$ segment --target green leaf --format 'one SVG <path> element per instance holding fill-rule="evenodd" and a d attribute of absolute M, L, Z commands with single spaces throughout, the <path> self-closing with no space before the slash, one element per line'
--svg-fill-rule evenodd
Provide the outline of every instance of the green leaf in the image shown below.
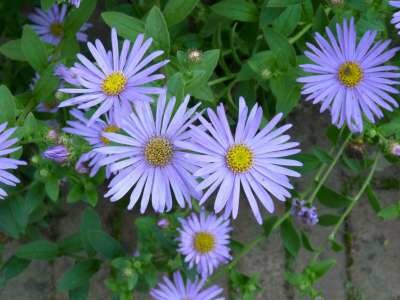
<path fill-rule="evenodd" d="M 0 88 L 0 123 L 7 122 L 9 122 L 11 126 L 12 125 L 14 124 L 16 115 L 16 100 L 9 90 L 5 85 L 1 85 Z"/>
<path fill-rule="evenodd" d="M 72 300 L 84 300 L 88 299 L 90 285 L 88 283 L 84 285 L 83 285 L 69 291 L 69 299 Z"/>
<path fill-rule="evenodd" d="M 336 192 L 324 185 L 320 188 L 320 189 L 317 194 L 317 197 L 320 203 L 327 207 L 332 208 L 339 208 L 346 207 L 351 203 L 351 199 L 347 197 Z"/>
<path fill-rule="evenodd" d="M 296 106 L 300 98 L 300 90 L 301 90 L 300 86 L 296 83 L 295 78 L 293 75 L 294 74 L 286 73 L 277 77 L 271 78 L 270 83 L 270 87 L 272 92 L 276 98 L 276 111 L 284 113 L 286 115 Z"/>
<path fill-rule="evenodd" d="M 105 12 L 101 14 L 104 21 L 108 26 L 113 27 L 117 30 L 119 35 L 129 40 L 134 41 L 137 35 L 145 31 L 145 23 L 141 20 L 127 15 L 123 13 L 110 11 L 109 12 Z"/>
<path fill-rule="evenodd" d="M 315 155 L 307 153 L 301 153 L 293 156 L 293 159 L 297 160 L 303 163 L 303 166 L 297 168 L 303 172 L 303 173 L 313 171 L 317 169 L 321 166 L 321 164 L 319 160 L 315 157 Z"/>
<path fill-rule="evenodd" d="M 302 231 L 301 232 L 301 239 L 303 247 L 307 250 L 311 252 L 315 252 L 315 250 L 310 241 L 306 233 Z"/>
<path fill-rule="evenodd" d="M 292 5 L 286 8 L 282 14 L 275 20 L 274 25 L 274 26 L 277 30 L 278 31 L 285 36 L 289 36 L 296 28 L 301 18 L 301 5 L 299 4 L 297 5 Z"/>
<path fill-rule="evenodd" d="M 59 253 L 57 244 L 50 242 L 46 240 L 39 240 L 26 244 L 22 245 L 21 247 L 17 249 L 15 255 L 20 258 L 35 260 L 49 260 L 53 259 L 57 257 Z"/>
<path fill-rule="evenodd" d="M 55 0 L 40 0 L 42 9 L 45 10 L 47 10 L 54 4 Z"/>
<path fill-rule="evenodd" d="M 48 65 L 48 55 L 45 44 L 41 40 L 33 30 L 28 25 L 23 26 L 23 32 L 21 42 L 21 46 L 24 56 L 28 62 L 36 71 L 40 72 L 46 69 Z"/>
<path fill-rule="evenodd" d="M 368 185 L 366 189 L 366 193 L 368 198 L 368 200 L 372 208 L 375 212 L 375 213 L 379 213 L 381 209 L 381 207 L 379 199 L 376 195 L 374 191 L 371 186 L 372 185 Z"/>
<path fill-rule="evenodd" d="M 296 66 L 296 55 L 295 51 L 293 47 L 284 36 L 280 33 L 271 28 L 266 27 L 263 31 L 264 31 L 264 37 L 271 50 L 273 51 L 277 59 L 277 63 L 284 68 L 288 68 L 289 65 Z"/>
<path fill-rule="evenodd" d="M 73 36 L 67 36 L 63 38 L 60 44 L 60 56 L 64 58 L 62 59 L 69 60 L 74 60 L 76 55 L 80 50 L 79 44 L 77 40 L 75 35 L 71 35 Z"/>
<path fill-rule="evenodd" d="M 319 220 L 318 224 L 322 226 L 330 226 L 334 225 L 339 221 L 340 217 L 341 216 L 326 214 L 325 215 L 321 215 L 319 216 Z"/>
<path fill-rule="evenodd" d="M 330 260 L 325 260 L 312 263 L 308 266 L 308 269 L 312 272 L 314 273 L 315 277 L 316 280 L 320 279 L 325 274 L 336 264 L 336 261 L 333 259 L 328 259 Z"/>
<path fill-rule="evenodd" d="M 290 5 L 300 4 L 303 1 L 301 0 L 269 0 L 267 6 L 270 7 L 286 7 Z"/>
<path fill-rule="evenodd" d="M 321 4 L 318 8 L 315 15 L 315 18 L 313 18 L 313 31 L 318 32 L 322 32 L 329 22 L 328 18 L 325 12 L 324 6 Z"/>
<path fill-rule="evenodd" d="M 68 193 L 67 200 L 68 203 L 74 203 L 80 200 L 81 200 L 84 195 L 84 192 L 82 186 L 77 184 L 73 184 Z"/>
<path fill-rule="evenodd" d="M 37 99 L 41 102 L 50 102 L 54 101 L 54 94 L 57 89 L 59 86 L 59 79 L 54 75 L 53 66 L 49 66 L 44 70 L 39 79 L 35 84 L 33 93 L 34 93 L 36 99 Z"/>
<path fill-rule="evenodd" d="M 202 72 L 201 79 L 198 81 L 203 83 L 207 82 L 212 75 L 218 63 L 218 62 L 220 55 L 220 50 L 218 49 L 212 49 L 214 50 L 209 50 L 204 52 L 200 61 L 197 63 L 191 65 L 191 70 L 194 72 Z"/>
<path fill-rule="evenodd" d="M 5 43 L 0 46 L 0 53 L 10 59 L 20 61 L 26 61 L 26 59 L 22 51 L 21 42 L 20 38 L 19 40 L 11 40 Z"/>
<path fill-rule="evenodd" d="M 226 17 L 233 20 L 245 22 L 256 22 L 258 18 L 257 8 L 254 4 L 244 0 L 224 0 L 219 2 L 211 7 L 212 11 L 219 15 Z"/>
<path fill-rule="evenodd" d="M 108 259 L 112 259 L 124 255 L 123 249 L 120 243 L 112 237 L 103 231 L 98 230 L 94 230 L 89 232 L 89 241 L 91 245 L 97 252 L 101 254 Z"/>
<path fill-rule="evenodd" d="M 166 5 L 164 9 L 164 13 L 167 24 L 170 26 L 177 24 L 185 19 L 191 12 L 197 4 L 199 0 L 169 0 Z"/>
<path fill-rule="evenodd" d="M 57 284 L 57 289 L 61 291 L 67 291 L 74 290 L 82 286 L 86 286 L 93 275 L 99 270 L 100 264 L 98 260 L 91 260 L 83 261 L 78 263 L 73 266 L 66 272 L 63 275 L 60 279 Z"/>
<path fill-rule="evenodd" d="M 400 217 L 400 200 L 399 202 L 388 206 L 381 209 L 379 213 L 377 215 L 385 220 L 392 220 Z"/>
<path fill-rule="evenodd" d="M 53 202 L 57 202 L 59 195 L 60 190 L 59 187 L 59 182 L 58 178 L 54 177 L 51 177 L 47 179 L 45 183 L 45 188 L 46 192 L 49 197 Z"/>
<path fill-rule="evenodd" d="M 285 249 L 294 257 L 297 256 L 301 246 L 301 241 L 298 233 L 294 227 L 292 221 L 289 219 L 287 219 L 282 223 L 281 228 L 281 235 Z"/>
<path fill-rule="evenodd" d="M 344 248 L 344 246 L 336 241 L 332 239 L 330 239 L 331 249 L 336 252 L 342 251 Z"/>
<path fill-rule="evenodd" d="M 95 206 L 96 206 L 98 199 L 98 192 L 95 185 L 93 183 L 89 182 L 86 184 L 85 185 L 85 193 L 87 202 L 94 207 Z"/>
<path fill-rule="evenodd" d="M 145 31 L 146 35 L 153 38 L 155 42 L 155 47 L 163 49 L 168 54 L 170 50 L 170 37 L 166 21 L 162 13 L 158 7 L 154 6 L 150 11 L 146 19 Z"/>
<path fill-rule="evenodd" d="M 31 261 L 13 256 L 12 256 L 3 264 L 0 270 L 0 288 L 3 288 L 7 282 L 9 280 L 23 272 L 29 265 Z"/>
<path fill-rule="evenodd" d="M 65 20 L 64 30 L 66 37 L 74 36 L 78 32 L 85 22 L 89 19 L 93 12 L 96 7 L 97 0 L 82 0 L 79 8 L 75 8 L 70 11 L 67 16 Z"/>
<path fill-rule="evenodd" d="M 76 233 L 69 236 L 58 242 L 58 246 L 60 254 L 69 254 L 79 252 L 83 250 L 83 246 L 80 234 Z"/>
<path fill-rule="evenodd" d="M 25 137 L 29 137 L 32 136 L 37 133 L 38 125 L 37 121 L 32 112 L 29 112 L 27 116 L 24 121 L 23 128 L 23 133 Z"/>
<path fill-rule="evenodd" d="M 268 217 L 263 223 L 263 228 L 264 234 L 267 238 L 272 232 L 273 228 L 278 220 L 279 219 L 275 216 L 270 216 L 272 217 Z"/>
<path fill-rule="evenodd" d="M 97 213 L 91 208 L 86 208 L 81 217 L 80 232 L 82 242 L 86 250 L 89 254 L 94 254 L 94 250 L 89 241 L 90 236 L 90 232 L 94 230 L 101 230 L 101 221 Z"/>
<path fill-rule="evenodd" d="M 182 99 L 183 99 L 184 95 L 184 82 L 182 73 L 175 73 L 174 75 L 170 77 L 167 83 L 167 86 L 168 96 L 171 97 L 175 96 L 177 100 Z"/>

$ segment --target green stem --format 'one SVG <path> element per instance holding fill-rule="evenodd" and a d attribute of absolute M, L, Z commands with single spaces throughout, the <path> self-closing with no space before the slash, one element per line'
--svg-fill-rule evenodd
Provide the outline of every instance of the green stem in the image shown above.
<path fill-rule="evenodd" d="M 308 198 L 307 203 L 312 204 L 316 197 L 320 189 L 328 178 L 335 165 L 336 165 L 339 160 L 352 136 L 350 132 L 347 136 L 338 150 L 335 157 L 334 158 L 330 164 L 322 177 L 318 182 L 317 186 L 314 190 L 310 197 Z"/>
<path fill-rule="evenodd" d="M 209 82 L 208 85 L 211 86 L 227 81 L 235 77 L 236 75 L 234 74 L 230 74 L 232 75 L 225 76 L 214 80 Z"/>
<path fill-rule="evenodd" d="M 347 208 L 345 212 L 343 213 L 330 234 L 329 235 L 327 240 L 315 254 L 312 259 L 312 261 L 316 261 L 317 260 L 319 256 L 325 248 L 325 244 L 326 244 L 330 241 L 334 241 L 336 235 L 340 227 L 344 221 L 358 202 L 363 194 L 370 183 L 376 170 L 377 165 L 379 158 L 379 152 L 376 156 L 370 171 L 361 188 L 350 204 Z"/>
<path fill-rule="evenodd" d="M 25 120 L 25 119 L 30 112 L 32 111 L 36 104 L 36 102 L 34 98 L 31 98 L 27 105 L 26 105 L 24 109 L 18 118 L 16 124 L 19 126 L 21 126 Z"/>
<path fill-rule="evenodd" d="M 346 218 L 360 199 L 364 193 L 366 189 L 370 183 L 376 170 L 377 165 L 379 160 L 379 154 L 377 154 L 375 158 L 372 166 L 370 171 L 361 188 L 357 194 L 353 199 L 353 200 L 342 215 L 329 236 L 330 241 L 331 240 L 335 240 L 334 239 L 341 225 Z"/>
<path fill-rule="evenodd" d="M 293 44 L 298 40 L 312 28 L 312 24 L 309 24 L 306 26 L 294 36 L 293 37 L 289 39 L 289 43 L 292 44 Z"/>

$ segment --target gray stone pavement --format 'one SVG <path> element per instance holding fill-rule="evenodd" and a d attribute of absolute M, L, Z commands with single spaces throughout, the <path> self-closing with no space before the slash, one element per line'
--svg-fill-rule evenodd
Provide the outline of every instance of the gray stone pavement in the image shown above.
<path fill-rule="evenodd" d="M 368 204 L 367 200 L 364 196 L 351 214 L 346 226 L 353 239 L 346 251 L 335 253 L 329 251 L 323 254 L 320 258 L 336 258 L 337 264 L 321 281 L 317 286 L 325 295 L 326 300 L 400 300 L 400 220 L 386 222 L 378 219 Z M 238 265 L 239 270 L 249 275 L 255 273 L 259 274 L 263 290 L 256 300 L 281 300 L 304 299 L 288 286 L 283 277 L 286 260 L 279 233 L 274 233 L 268 240 L 262 243 L 241 260 Z M 0 293 L 0 300 L 65 300 L 67 296 L 56 292 L 55 287 L 57 280 L 72 262 L 66 258 L 53 263 L 33 262 L 24 273 L 10 282 Z M 314 144 L 326 149 L 328 145 L 323 132 L 329 122 L 328 116 L 320 116 L 316 109 L 309 106 L 302 106 L 288 119 L 295 124 L 291 135 L 301 142 L 303 150 L 308 150 Z M 135 248 L 134 223 L 135 214 L 131 212 L 120 212 L 111 204 L 106 201 L 100 201 L 97 209 L 101 215 L 103 224 L 112 232 L 110 218 L 122 219 L 120 237 L 125 247 L 133 252 Z M 233 223 L 234 227 L 233 237 L 243 243 L 249 242 L 261 231 L 246 203 L 242 202 L 238 219 Z M 71 205 L 64 208 L 55 224 L 51 224 L 52 232 L 60 238 L 78 229 L 82 205 Z M 95 300 L 112 298 L 104 284 L 108 270 L 104 269 L 97 274 L 92 282 L 89 298 Z M 385 205 L 400 199 L 400 190 L 383 190 L 378 184 L 375 190 Z M 311 241 L 315 246 L 323 243 L 331 229 L 317 226 L 310 230 Z M 400 166 L 389 166 L 379 171 L 377 178 L 384 176 L 398 177 Z M 310 253 L 302 250 L 294 268 L 300 271 L 311 257 Z M 342 173 L 337 171 L 327 183 L 333 188 L 338 188 L 345 178 Z M 294 182 L 301 189 L 307 186 L 311 179 L 307 175 Z M 7 252 L 11 252 L 17 246 L 14 242 Z M 137 299 L 148 299 L 147 295 L 142 295 Z M 342 240 L 343 234 L 339 233 L 338 240 Z M 283 204 L 278 204 L 278 209 L 282 209 Z"/>

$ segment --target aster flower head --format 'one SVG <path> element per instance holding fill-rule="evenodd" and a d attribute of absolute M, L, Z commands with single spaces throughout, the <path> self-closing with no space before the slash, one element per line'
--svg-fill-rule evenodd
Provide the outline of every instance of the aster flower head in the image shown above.
<path fill-rule="evenodd" d="M 104 146 L 111 142 L 103 135 L 108 132 L 118 132 L 120 129 L 118 119 L 122 119 L 123 115 L 121 113 L 119 118 L 114 118 L 114 115 L 107 115 L 104 122 L 102 119 L 97 119 L 96 121 L 89 125 L 89 120 L 82 111 L 73 108 L 70 113 L 76 120 L 68 121 L 67 122 L 68 127 L 63 128 L 63 131 L 75 135 L 79 136 L 85 139 L 93 149 Z M 82 154 L 77 163 L 75 169 L 80 173 L 84 173 L 85 168 L 90 168 L 90 176 L 95 176 L 101 167 L 100 161 L 105 158 L 105 155 L 98 153 L 93 150 L 89 151 L 89 152 Z M 110 168 L 106 167 L 106 177 L 108 178 L 111 174 Z"/>
<path fill-rule="evenodd" d="M 64 26 L 65 18 L 67 11 L 67 7 L 65 4 L 60 6 L 58 4 L 54 4 L 49 10 L 45 11 L 39 8 L 35 8 L 34 12 L 29 15 L 28 19 L 33 22 L 32 27 L 34 31 L 38 34 L 41 39 L 45 42 L 55 45 L 59 44 L 64 34 Z M 90 23 L 85 23 L 80 30 L 76 35 L 77 40 L 83 42 L 87 41 L 87 34 L 84 32 L 92 26 Z"/>
<path fill-rule="evenodd" d="M 76 6 L 74 7 L 79 8 L 81 0 L 69 0 L 70 4 Z"/>
<path fill-rule="evenodd" d="M 111 166 L 111 170 L 118 173 L 109 184 L 109 189 L 105 196 L 110 197 L 111 201 L 118 201 L 132 188 L 128 209 L 132 209 L 139 199 L 141 199 L 140 212 L 144 213 L 151 198 L 153 209 L 157 212 L 169 211 L 172 207 L 172 194 L 174 195 L 180 207 L 185 207 L 185 202 L 191 205 L 191 197 L 198 198 L 200 194 L 195 191 L 196 182 L 192 174 L 196 168 L 191 161 L 185 157 L 185 148 L 180 145 L 190 138 L 188 128 L 196 118 L 195 113 L 198 106 L 188 109 L 189 97 L 188 95 L 173 114 L 176 98 L 166 99 L 166 94 L 162 93 L 159 98 L 154 117 L 149 103 L 145 103 L 135 106 L 135 112 L 122 121 L 121 128 L 125 134 L 109 133 L 103 135 L 116 145 L 95 149 L 100 153 L 109 156 L 101 162 Z"/>
<path fill-rule="evenodd" d="M 238 216 L 240 190 L 243 189 L 257 222 L 262 224 L 262 219 L 256 198 L 260 201 L 263 206 L 270 212 L 274 212 L 274 205 L 271 195 L 282 201 L 291 196 L 288 190 L 293 188 L 289 181 L 289 176 L 300 177 L 299 173 L 288 168 L 285 166 L 302 166 L 300 162 L 285 157 L 295 154 L 301 151 L 296 147 L 300 144 L 296 142 L 289 142 L 291 136 L 282 134 L 291 128 L 291 124 L 275 128 L 283 115 L 278 113 L 263 129 L 259 130 L 264 112 L 257 104 L 249 111 L 244 99 L 240 96 L 239 103 L 239 115 L 235 133 L 232 134 L 223 105 L 218 106 L 216 113 L 212 109 L 207 110 L 209 121 L 200 116 L 199 119 L 203 128 L 193 126 L 191 144 L 186 144 L 187 148 L 195 152 L 186 156 L 200 168 L 193 174 L 204 179 L 197 187 L 198 190 L 206 190 L 200 201 L 201 205 L 217 190 L 214 209 L 217 214 L 225 208 L 225 216 L 232 215 L 234 219 Z"/>
<path fill-rule="evenodd" d="M 51 160 L 59 164 L 63 164 L 64 163 L 69 159 L 70 153 L 68 149 L 65 145 L 59 144 L 61 145 L 58 145 L 52 146 L 48 148 L 42 153 L 42 157 L 46 159 Z"/>
<path fill-rule="evenodd" d="M 390 40 L 374 43 L 377 32 L 373 31 L 367 31 L 357 44 L 355 27 L 353 17 L 350 21 L 344 20 L 342 25 L 336 24 L 337 38 L 327 26 L 326 31 L 328 39 L 317 33 L 315 37 L 318 46 L 307 43 L 308 48 L 312 51 L 305 51 L 305 54 L 313 63 L 300 66 L 308 74 L 297 81 L 304 84 L 302 94 L 307 95 L 306 99 L 314 104 L 321 103 L 321 112 L 330 109 L 333 124 L 340 128 L 346 122 L 351 132 L 361 132 L 363 128 L 363 115 L 373 124 L 376 118 L 383 118 L 382 108 L 391 111 L 399 104 L 390 94 L 398 94 L 398 90 L 392 86 L 399 83 L 398 79 L 400 75 L 398 66 L 383 65 L 394 56 L 399 49 L 398 47 L 388 50 Z"/>
<path fill-rule="evenodd" d="M 303 200 L 294 199 L 292 203 L 292 205 L 291 212 L 294 217 L 302 223 L 309 226 L 312 226 L 318 223 L 319 219 L 318 218 L 318 214 L 315 206 L 307 206 L 306 202 Z"/>
<path fill-rule="evenodd" d="M 400 30 L 400 15 L 400 11 L 398 11 L 394 13 L 391 21 L 391 23 L 396 26 L 394 27 L 398 30 Z M 389 1 L 389 5 L 396 8 L 400 8 L 400 1 L 396 0 L 397 1 Z M 398 33 L 400 34 L 400 31 Z"/>
<path fill-rule="evenodd" d="M 150 295 L 154 300 L 184 300 L 188 299 L 193 300 L 224 300 L 225 298 L 221 296 L 223 289 L 217 286 L 218 285 L 213 285 L 207 288 L 204 288 L 205 284 L 205 279 L 199 280 L 197 277 L 193 282 L 189 280 L 185 282 L 182 277 L 181 273 L 175 272 L 173 275 L 173 280 L 172 280 L 165 276 L 162 283 L 159 283 L 156 287 L 151 290 Z"/>
<path fill-rule="evenodd" d="M 88 42 L 88 47 L 96 62 L 95 64 L 90 61 L 81 54 L 77 56 L 80 62 L 76 63 L 70 70 L 77 75 L 81 86 L 74 88 L 66 88 L 59 90 L 65 93 L 77 95 L 59 104 L 63 107 L 68 106 L 77 105 L 79 109 L 86 109 L 97 106 L 97 109 L 91 118 L 90 123 L 109 111 L 113 113 L 120 111 L 131 111 L 131 103 L 151 102 L 153 98 L 149 95 L 159 94 L 163 91 L 161 88 L 145 86 L 145 85 L 165 77 L 161 74 L 153 74 L 158 70 L 169 62 L 165 60 L 149 66 L 153 60 L 163 54 L 163 51 L 155 51 L 145 57 L 145 53 L 149 48 L 152 42 L 151 38 L 144 40 L 144 35 L 138 35 L 132 47 L 129 41 L 125 39 L 120 52 L 117 35 L 117 31 L 113 28 L 111 32 L 112 51 L 106 51 L 102 43 L 98 40 L 93 44 Z"/>
<path fill-rule="evenodd" d="M 5 157 L 5 156 L 14 152 L 20 149 L 22 147 L 11 147 L 19 140 L 16 138 L 10 138 L 13 133 L 15 132 L 16 128 L 11 128 L 7 129 L 7 123 L 0 124 L 0 183 L 11 186 L 14 186 L 21 181 L 7 170 L 13 169 L 17 169 L 19 165 L 26 165 L 26 162 L 19 160 L 9 158 Z M 0 199 L 4 199 L 5 196 L 7 196 L 7 192 L 4 189 L 0 188 Z"/>
<path fill-rule="evenodd" d="M 202 277 L 205 278 L 212 274 L 215 269 L 222 264 L 226 263 L 232 259 L 230 252 L 229 243 L 231 227 L 228 219 L 211 214 L 207 215 L 203 210 L 199 215 L 193 214 L 186 219 L 180 219 L 181 226 L 178 230 L 179 234 L 178 240 L 179 244 L 178 252 L 182 254 L 185 258 L 185 262 L 188 262 L 191 269 L 196 265 L 197 270 Z"/>

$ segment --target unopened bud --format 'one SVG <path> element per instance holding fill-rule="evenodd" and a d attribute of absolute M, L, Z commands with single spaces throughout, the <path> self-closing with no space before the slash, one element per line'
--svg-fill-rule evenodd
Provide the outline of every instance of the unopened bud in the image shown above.
<path fill-rule="evenodd" d="M 196 49 L 190 49 L 188 53 L 188 60 L 193 63 L 197 63 L 201 61 L 202 57 L 202 52 L 200 50 Z"/>
<path fill-rule="evenodd" d="M 390 147 L 390 151 L 393 156 L 395 156 L 400 157 L 400 144 L 398 143 L 393 143 Z"/>

